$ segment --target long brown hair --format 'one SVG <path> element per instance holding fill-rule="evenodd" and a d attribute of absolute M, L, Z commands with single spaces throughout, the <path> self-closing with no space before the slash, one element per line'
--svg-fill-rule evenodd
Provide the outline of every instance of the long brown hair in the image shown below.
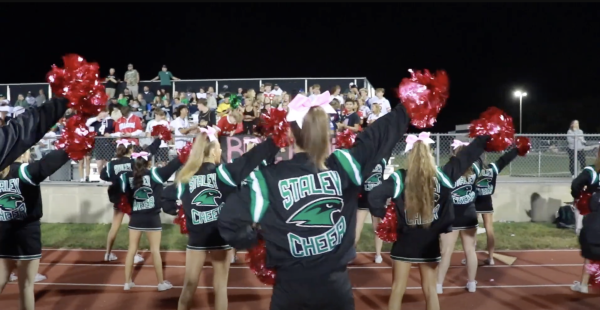
<path fill-rule="evenodd" d="M 435 189 L 436 167 L 429 145 L 418 140 L 414 145 L 408 156 L 407 163 L 407 175 L 405 179 L 405 190 L 404 188 L 406 217 L 410 220 L 418 216 L 421 218 L 422 226 L 429 227 L 433 219 L 433 213 L 434 203 L 432 191 Z"/>
<path fill-rule="evenodd" d="M 119 144 L 116 151 L 116 158 L 120 159 L 130 154 L 133 149 L 133 144 L 129 144 L 126 148 L 124 144 Z"/>
<path fill-rule="evenodd" d="M 329 117 L 321 107 L 312 107 L 303 119 L 302 129 L 298 126 L 296 122 L 292 122 L 290 126 L 296 145 L 307 153 L 312 163 L 320 170 L 325 170 L 325 159 L 327 158 L 330 148 L 329 129 Z"/>
<path fill-rule="evenodd" d="M 132 189 L 137 189 L 142 187 L 143 185 L 143 178 L 147 169 L 148 169 L 148 161 L 142 157 L 138 157 L 135 161 L 133 169 L 133 184 L 134 188 Z"/>
<path fill-rule="evenodd" d="M 176 183 L 182 183 L 186 184 L 190 181 L 191 177 L 195 175 L 202 165 L 206 157 L 210 156 L 210 152 L 217 146 L 217 142 L 210 142 L 206 133 L 201 133 L 196 137 L 187 161 L 180 171 L 176 177 Z"/>
<path fill-rule="evenodd" d="M 452 156 L 456 156 L 460 153 L 459 152 L 463 150 L 465 146 L 463 145 L 461 145 L 452 151 Z M 468 169 L 467 169 L 463 175 L 464 177 L 468 177 L 470 175 L 474 174 L 473 167 L 471 164 Z"/>

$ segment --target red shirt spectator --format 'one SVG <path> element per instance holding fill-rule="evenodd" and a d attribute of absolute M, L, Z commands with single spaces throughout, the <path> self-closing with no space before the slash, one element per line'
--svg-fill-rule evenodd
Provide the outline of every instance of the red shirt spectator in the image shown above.
<path fill-rule="evenodd" d="M 243 132 L 242 115 L 237 111 L 228 114 L 220 119 L 217 124 L 217 129 L 219 132 L 219 136 L 227 135 L 232 136 L 230 135 L 238 134 Z"/>
<path fill-rule="evenodd" d="M 131 112 L 129 106 L 121 107 L 121 112 L 123 116 L 116 121 L 115 128 L 116 132 L 114 133 L 119 133 L 118 137 L 143 136 L 142 122 L 140 118 L 132 113 Z M 135 145 L 139 145 L 138 139 L 129 138 L 128 141 L 135 143 Z"/>

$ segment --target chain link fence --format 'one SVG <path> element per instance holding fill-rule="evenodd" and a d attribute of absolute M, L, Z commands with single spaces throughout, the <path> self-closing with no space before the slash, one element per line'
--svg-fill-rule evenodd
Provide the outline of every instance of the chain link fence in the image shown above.
<path fill-rule="evenodd" d="M 532 147 L 528 155 L 524 157 L 518 157 L 507 167 L 502 171 L 501 175 L 513 177 L 546 178 L 567 178 L 578 174 L 587 165 L 594 164 L 598 150 L 600 135 L 571 136 L 554 134 L 528 134 L 524 135 L 530 139 Z M 78 181 L 87 178 L 92 182 L 100 181 L 98 168 L 115 157 L 117 139 L 111 138 L 98 137 L 94 148 L 85 161 L 76 162 L 72 161 L 51 176 L 48 181 Z M 447 163 L 452 153 L 451 145 L 454 139 L 465 141 L 471 140 L 464 134 L 432 134 L 431 138 L 436 142 L 431 147 L 436 163 L 440 166 Z M 55 148 L 53 144 L 56 138 L 49 138 L 42 140 L 32 148 L 32 159 L 37 160 Z M 405 167 L 405 142 L 400 140 L 394 148 L 390 162 L 394 169 Z M 152 157 L 153 162 L 160 165 L 176 157 L 177 153 L 172 144 L 167 148 L 161 148 L 158 155 Z M 499 152 L 486 152 L 484 160 L 488 163 L 496 161 L 503 153 Z M 139 138 L 139 145 L 144 146 L 151 144 L 154 138 Z M 88 173 L 85 169 L 88 163 L 90 167 Z M 222 146 L 229 144 L 222 142 Z"/>

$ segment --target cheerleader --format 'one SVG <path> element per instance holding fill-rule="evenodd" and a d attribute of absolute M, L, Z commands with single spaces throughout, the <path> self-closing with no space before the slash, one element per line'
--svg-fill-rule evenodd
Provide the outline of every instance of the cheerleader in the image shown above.
<path fill-rule="evenodd" d="M 136 146 L 133 141 L 125 139 L 121 139 L 116 141 L 117 146 L 116 159 L 109 162 L 101 172 L 100 177 L 103 181 L 111 182 L 108 188 L 109 201 L 113 204 L 113 220 L 107 237 L 106 252 L 104 258 L 105 261 L 114 261 L 118 259 L 112 251 L 112 247 L 116 238 L 118 231 L 121 226 L 124 215 L 123 211 L 118 207 L 120 202 L 121 195 L 120 186 L 120 174 L 131 171 L 136 161 L 130 157 Z M 156 153 L 162 141 L 156 138 L 153 143 L 145 150 L 152 155 Z M 144 261 L 142 255 L 136 254 L 134 258 L 134 263 L 140 263 Z"/>
<path fill-rule="evenodd" d="M 357 220 L 355 242 L 355 246 L 357 246 L 359 242 L 364 224 L 365 221 L 369 213 L 369 200 L 368 196 L 371 190 L 381 184 L 386 165 L 386 159 L 381 159 L 380 163 L 376 165 L 371 174 L 364 182 L 358 201 Z M 375 233 L 374 237 L 375 241 L 376 256 L 375 254 L 374 262 L 378 264 L 382 263 L 382 258 L 381 253 L 383 242 Z M 380 222 L 379 218 L 371 215 L 372 221 L 372 226 L 375 231 Z"/>
<path fill-rule="evenodd" d="M 327 91 L 312 101 L 308 98 L 298 94 L 290 104 L 288 117 L 296 153 L 292 159 L 270 166 L 262 167 L 257 171 L 252 172 L 239 191 L 229 197 L 218 220 L 221 236 L 236 249 L 247 249 L 257 242 L 259 228 L 266 243 L 267 257 L 267 267 L 274 268 L 277 272 L 270 309 L 274 310 L 283 309 L 339 309 L 350 310 L 354 309 L 352 289 L 347 270 L 347 263 L 357 255 L 354 248 L 357 207 L 357 199 L 364 173 L 369 174 L 377 163 L 374 159 L 383 157 L 382 152 L 390 152 L 407 128 L 408 120 L 403 106 L 399 105 L 393 112 L 360 134 L 353 148 L 346 150 L 336 150 L 328 157 L 330 146 L 328 113 L 336 113 L 329 103 L 332 99 Z"/>
<path fill-rule="evenodd" d="M 579 235 L 579 240 L 581 248 L 581 254 L 584 259 L 584 266 L 582 272 L 582 278 L 581 282 L 576 282 L 570 287 L 574 291 L 587 294 L 589 291 L 589 283 L 590 275 L 586 270 L 586 266 L 592 262 L 600 263 L 600 248 L 598 240 L 600 240 L 600 206 L 598 202 L 600 198 L 597 193 L 600 187 L 599 181 L 600 163 L 600 151 L 594 165 L 586 166 L 578 176 L 572 181 L 571 188 L 571 194 L 574 199 L 578 199 L 582 192 L 593 193 L 589 201 L 589 210 L 579 210 L 583 218 L 582 228 Z"/>
<path fill-rule="evenodd" d="M 3 290 L 9 280 L 10 271 L 16 266 L 18 274 L 18 280 L 20 295 L 20 309 L 34 310 L 35 299 L 34 294 L 34 283 L 42 253 L 40 219 L 43 215 L 41 191 L 38 184 L 44 180 L 59 169 L 70 160 L 66 152 L 62 150 L 57 150 L 51 152 L 38 161 L 31 164 L 26 164 L 29 160 L 29 151 L 25 152 L 18 160 L 0 172 L 0 224 L 0 292 Z"/>
<path fill-rule="evenodd" d="M 454 220 L 452 224 L 452 232 L 441 235 L 442 258 L 439 267 L 437 286 L 437 294 L 443 294 L 443 282 L 450 264 L 451 257 L 458 237 L 460 235 L 465 255 L 468 275 L 468 281 L 466 287 L 469 292 L 475 292 L 477 283 L 475 280 L 478 265 L 476 251 L 476 233 L 478 225 L 477 215 L 474 203 L 476 197 L 475 186 L 475 182 L 480 174 L 480 165 L 476 162 L 483 153 L 484 149 L 489 137 L 477 137 L 471 144 L 455 140 L 452 145 L 454 151 L 449 163 L 444 167 L 455 167 L 451 162 L 461 162 L 460 169 L 455 169 L 451 171 L 444 171 L 449 178 L 453 185 L 452 197 L 454 206 Z"/>
<path fill-rule="evenodd" d="M 217 218 L 222 210 L 225 199 L 232 193 L 236 191 L 239 185 L 261 162 L 273 160 L 280 149 L 269 139 L 255 147 L 233 162 L 219 165 L 221 156 L 221 148 L 214 129 L 210 127 L 201 129 L 202 134 L 194 143 L 194 152 L 190 153 L 189 159 L 178 174 L 175 181 L 177 185 L 177 195 L 175 199 L 180 200 L 184 211 L 189 238 L 186 253 L 186 267 L 184 283 L 179 301 L 178 310 L 184 310 L 191 309 L 191 304 L 206 258 L 210 256 L 213 268 L 213 285 L 215 292 L 215 310 L 226 310 L 228 302 L 227 297 L 227 285 L 229 268 L 232 255 L 231 247 L 220 236 L 217 225 Z"/>
<path fill-rule="evenodd" d="M 160 201 L 164 184 L 182 165 L 179 158 L 172 159 L 166 166 L 158 168 L 150 167 L 151 163 L 149 159 L 150 153 L 144 151 L 130 155 L 135 161 L 132 171 L 128 171 L 120 174 L 120 180 L 121 192 L 125 194 L 131 206 L 131 210 L 129 225 L 129 246 L 125 266 L 125 279 L 124 290 L 129 290 L 136 285 L 132 280 L 132 269 L 142 231 L 150 242 L 150 248 L 158 282 L 158 291 L 164 291 L 172 288 L 172 283 L 163 279 L 162 262 L 160 250 L 161 233 L 162 229 L 160 215 Z M 160 146 L 160 141 L 155 145 Z"/>

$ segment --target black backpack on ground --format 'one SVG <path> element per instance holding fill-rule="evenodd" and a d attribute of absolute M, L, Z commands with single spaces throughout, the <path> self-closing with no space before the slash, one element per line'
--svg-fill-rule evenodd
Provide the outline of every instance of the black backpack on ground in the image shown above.
<path fill-rule="evenodd" d="M 573 209 L 574 207 L 570 205 L 566 205 L 559 208 L 556 218 L 554 222 L 555 223 L 557 228 L 564 229 L 574 229 L 576 225 L 576 222 L 575 213 Z"/>

